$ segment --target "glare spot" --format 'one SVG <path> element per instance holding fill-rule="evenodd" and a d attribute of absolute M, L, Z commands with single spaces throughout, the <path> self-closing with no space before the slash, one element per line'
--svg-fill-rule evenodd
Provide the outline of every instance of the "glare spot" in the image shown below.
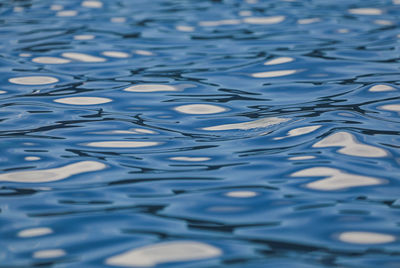
<path fill-rule="evenodd" d="M 0 174 L 0 181 L 5 181 L 25 183 L 37 183 L 58 181 L 69 177 L 78 174 L 86 172 L 101 170 L 107 166 L 99 162 L 93 161 L 82 161 L 75 163 L 71 164 L 61 167 L 57 168 L 40 170 L 22 171 Z"/>
<path fill-rule="evenodd" d="M 25 77 L 21 77 L 11 78 L 8 80 L 10 83 L 22 85 L 45 85 L 55 83 L 59 81 L 57 78 L 46 76 L 27 76 Z"/>
<path fill-rule="evenodd" d="M 198 23 L 200 24 L 198 25 L 207 27 L 218 26 L 231 25 L 235 25 L 240 24 L 241 21 L 236 19 L 228 19 L 228 20 L 210 21 L 202 21 Z"/>
<path fill-rule="evenodd" d="M 54 102 L 65 104 L 76 105 L 94 105 L 107 103 L 112 101 L 112 100 L 108 98 L 98 97 L 70 97 L 66 98 L 62 98 L 54 100 Z"/>
<path fill-rule="evenodd" d="M 125 91 L 130 92 L 155 92 L 174 91 L 179 91 L 179 88 L 175 87 L 175 86 L 159 84 L 141 84 L 137 85 L 133 85 L 123 90 Z"/>
<path fill-rule="evenodd" d="M 378 84 L 380 85 L 375 85 L 370 88 L 369 87 L 369 91 L 373 92 L 377 92 L 392 91 L 396 89 L 391 86 L 382 84 Z"/>
<path fill-rule="evenodd" d="M 61 257 L 66 255 L 66 253 L 64 250 L 60 249 L 51 249 L 47 250 L 42 250 L 34 252 L 34 253 L 33 257 L 39 259 L 56 258 Z"/>
<path fill-rule="evenodd" d="M 249 198 L 254 197 L 258 195 L 258 193 L 253 191 L 230 191 L 232 192 L 227 192 L 225 195 L 229 197 L 240 198 Z"/>
<path fill-rule="evenodd" d="M 30 57 L 33 55 L 29 53 L 20 53 L 19 56 L 22 57 Z"/>
<path fill-rule="evenodd" d="M 116 51 L 105 51 L 101 53 L 102 55 L 115 58 L 126 58 L 130 57 L 130 54 L 124 52 Z"/>
<path fill-rule="evenodd" d="M 349 13 L 359 15 L 379 15 L 383 14 L 383 11 L 381 9 L 373 8 L 355 8 L 353 9 L 348 9 Z"/>
<path fill-rule="evenodd" d="M 63 9 L 64 7 L 62 5 L 54 4 L 55 5 L 51 5 L 50 8 L 51 10 L 55 11 L 59 11 Z"/>
<path fill-rule="evenodd" d="M 270 117 L 269 118 L 265 118 L 247 122 L 230 124 L 227 124 L 215 126 L 203 128 L 204 130 L 213 131 L 234 130 L 234 129 L 239 130 L 245 130 L 257 128 L 263 128 L 289 121 L 290 119 L 286 118 Z"/>
<path fill-rule="evenodd" d="M 381 109 L 391 111 L 400 112 L 400 104 L 394 104 L 392 105 L 385 105 L 380 107 Z"/>
<path fill-rule="evenodd" d="M 294 74 L 295 73 L 299 71 L 297 70 L 282 70 L 278 71 L 273 71 L 263 72 L 251 74 L 252 77 L 259 78 L 269 78 L 285 76 Z"/>
<path fill-rule="evenodd" d="M 0 90 L 0 94 L 3 94 L 8 93 L 6 91 L 2 90 Z"/>
<path fill-rule="evenodd" d="M 355 137 L 351 134 L 346 132 L 337 132 L 325 138 L 318 142 L 313 145 L 314 148 L 335 147 L 343 147 L 336 152 L 344 154 L 353 156 L 366 157 L 383 157 L 387 156 L 387 152 L 380 148 L 373 146 L 359 143 Z"/>
<path fill-rule="evenodd" d="M 211 159 L 212 158 L 206 157 L 190 157 L 183 156 L 179 157 L 172 157 L 168 159 L 176 161 L 195 162 L 198 162 L 207 161 Z"/>
<path fill-rule="evenodd" d="M 72 38 L 74 38 L 74 40 L 91 40 L 95 38 L 95 36 L 93 35 L 76 35 Z"/>
<path fill-rule="evenodd" d="M 63 64 L 71 62 L 69 61 L 71 60 L 61 58 L 53 57 L 37 57 L 32 59 L 33 62 L 45 64 Z"/>
<path fill-rule="evenodd" d="M 139 55 L 146 56 L 150 56 L 154 55 L 152 52 L 144 50 L 136 50 L 133 52 Z"/>
<path fill-rule="evenodd" d="M 41 236 L 53 233 L 53 230 L 49 228 L 45 227 L 40 227 L 38 228 L 34 228 L 22 230 L 23 231 L 18 232 L 17 236 L 20 237 L 24 238 Z"/>
<path fill-rule="evenodd" d="M 245 18 L 242 20 L 246 23 L 251 24 L 276 24 L 281 22 L 285 20 L 285 16 L 273 16 L 269 17 L 251 17 Z"/>
<path fill-rule="evenodd" d="M 122 17 L 112 17 L 110 21 L 114 23 L 122 23 L 126 22 L 126 18 Z"/>
<path fill-rule="evenodd" d="M 264 63 L 264 65 L 274 65 L 286 63 L 294 61 L 294 58 L 288 57 L 280 57 L 276 58 L 269 60 Z"/>
<path fill-rule="evenodd" d="M 24 158 L 26 161 L 35 161 L 40 160 L 40 157 L 34 156 L 28 156 Z"/>
<path fill-rule="evenodd" d="M 184 105 L 176 107 L 173 109 L 175 110 L 182 113 L 189 114 L 212 114 L 219 113 L 223 112 L 227 110 L 226 108 L 214 105 L 204 104 L 191 104 L 187 105 Z"/>
<path fill-rule="evenodd" d="M 121 254 L 106 259 L 106 264 L 110 265 L 128 267 L 152 267 L 162 263 L 175 262 L 191 261 L 207 259 L 217 257 L 223 254 L 221 250 L 213 246 L 201 242 L 191 241 L 173 241 L 171 242 L 164 242 L 133 249 Z"/>
<path fill-rule="evenodd" d="M 312 167 L 314 168 L 309 168 L 296 172 L 291 175 L 293 177 L 327 177 L 327 178 L 308 183 L 305 186 L 308 188 L 316 190 L 329 191 L 341 190 L 353 187 L 367 186 L 383 184 L 384 182 L 383 180 L 371 177 L 364 176 L 347 173 L 337 169 L 326 167 Z"/>
<path fill-rule="evenodd" d="M 103 3 L 99 1 L 83 1 L 81 5 L 84 7 L 93 8 L 101 8 L 103 5 Z"/>
<path fill-rule="evenodd" d="M 153 146 L 161 144 L 159 142 L 141 141 L 101 141 L 99 142 L 91 142 L 86 144 L 86 146 L 93 147 L 113 148 L 137 148 Z"/>
<path fill-rule="evenodd" d="M 297 23 L 302 25 L 306 24 L 310 24 L 315 23 L 320 21 L 320 19 L 318 18 L 308 18 L 306 19 L 299 19 L 297 22 Z"/>
<path fill-rule="evenodd" d="M 315 156 L 296 156 L 294 157 L 290 157 L 289 160 L 295 160 L 293 161 L 298 160 L 306 160 L 315 159 Z"/>
<path fill-rule="evenodd" d="M 179 31 L 186 32 L 191 32 L 195 31 L 195 28 L 191 26 L 179 25 L 177 27 L 176 25 L 176 29 Z"/>
<path fill-rule="evenodd" d="M 388 243 L 392 242 L 396 240 L 395 236 L 392 235 L 379 233 L 369 232 L 352 231 L 350 232 L 344 232 L 339 235 L 339 240 L 343 241 L 344 242 L 356 244 L 379 244 Z"/>
<path fill-rule="evenodd" d="M 57 14 L 56 15 L 60 17 L 70 17 L 75 16 L 77 15 L 77 11 L 73 10 L 66 10 L 62 11 L 57 12 Z"/>

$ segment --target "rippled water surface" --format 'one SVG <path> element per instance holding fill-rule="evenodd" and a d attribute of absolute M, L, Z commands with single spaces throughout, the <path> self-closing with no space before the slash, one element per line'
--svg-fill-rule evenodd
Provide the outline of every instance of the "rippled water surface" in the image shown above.
<path fill-rule="evenodd" d="M 100 1 L 54 0 L 6 0 L 0 2 L 0 149 L 0 267 L 237 267 L 400 267 L 400 116 L 400 64 L 400 1 L 245 0 L 190 1 L 186 0 L 104 0 Z"/>

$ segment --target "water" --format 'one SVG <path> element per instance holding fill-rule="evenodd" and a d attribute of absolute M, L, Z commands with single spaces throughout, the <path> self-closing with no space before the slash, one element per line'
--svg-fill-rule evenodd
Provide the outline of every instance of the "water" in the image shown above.
<path fill-rule="evenodd" d="M 1 2 L 0 47 L 0 132 L 1 136 L 0 173 L 0 267 L 286 267 L 400 267 L 399 126 L 400 101 L 399 97 L 400 1 L 318 1 L 268 1 L 246 0 L 208 1 L 124 0 L 116 1 L 27 0 Z"/>

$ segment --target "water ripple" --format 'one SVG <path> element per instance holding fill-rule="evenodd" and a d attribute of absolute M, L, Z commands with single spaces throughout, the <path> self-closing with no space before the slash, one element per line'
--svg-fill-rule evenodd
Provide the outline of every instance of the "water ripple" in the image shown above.
<path fill-rule="evenodd" d="M 398 97 L 400 32 L 399 27 L 400 0 L 366 1 L 273 1 L 245 0 L 214 1 L 75 0 L 33 1 L 1 1 L 0 54 L 0 139 L 0 247 L 0 267 L 340 267 L 399 267 L 399 140 L 400 106 Z"/>

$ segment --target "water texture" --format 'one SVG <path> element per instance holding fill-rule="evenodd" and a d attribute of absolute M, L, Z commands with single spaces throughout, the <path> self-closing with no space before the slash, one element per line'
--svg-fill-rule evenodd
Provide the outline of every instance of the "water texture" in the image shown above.
<path fill-rule="evenodd" d="M 294 267 L 305 268 L 328 267 L 400 267 L 400 100 L 399 95 L 400 1 L 346 0 L 327 1 L 315 0 L 247 1 L 231 0 L 198 1 L 180 0 L 105 0 L 99 1 L 65 0 L 4 0 L 0 5 L 0 268 L 35 267 Z"/>

